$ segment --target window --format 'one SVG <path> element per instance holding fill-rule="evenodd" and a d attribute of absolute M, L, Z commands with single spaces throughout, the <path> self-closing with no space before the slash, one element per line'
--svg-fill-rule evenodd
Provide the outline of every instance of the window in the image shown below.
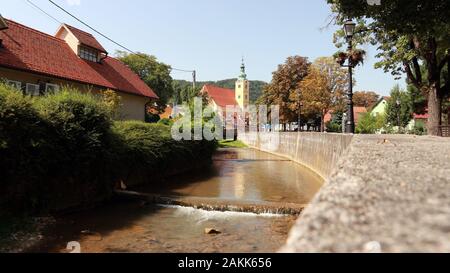
<path fill-rule="evenodd" d="M 47 83 L 45 89 L 46 94 L 51 93 L 55 93 L 59 91 L 59 86 L 55 84 L 53 84 Z"/>
<path fill-rule="evenodd" d="M 39 96 L 40 94 L 40 85 L 27 83 L 26 86 L 26 95 L 35 96 Z"/>
<path fill-rule="evenodd" d="M 22 83 L 17 81 L 12 81 L 8 80 L 7 83 L 9 85 L 19 90 L 21 89 L 22 85 Z"/>
<path fill-rule="evenodd" d="M 79 50 L 79 57 L 86 60 L 94 62 L 98 62 L 98 51 L 85 47 L 80 47 Z"/>

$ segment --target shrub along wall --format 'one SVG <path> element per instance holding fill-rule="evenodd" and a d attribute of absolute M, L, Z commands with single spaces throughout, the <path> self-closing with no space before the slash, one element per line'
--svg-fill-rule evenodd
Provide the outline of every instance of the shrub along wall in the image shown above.
<path fill-rule="evenodd" d="M 0 209 L 33 212 L 48 210 L 62 210 L 74 207 L 86 206 L 111 197 L 114 186 L 123 181 L 128 185 L 160 182 L 160 178 L 174 170 L 185 171 L 210 161 L 216 145 L 209 142 L 178 142 L 171 139 L 169 127 L 164 125 L 148 124 L 140 122 L 113 122 L 111 118 L 111 110 L 104 104 L 92 95 L 79 93 L 75 90 L 64 90 L 57 94 L 39 98 L 24 97 L 21 93 L 5 85 L 0 86 Z"/>

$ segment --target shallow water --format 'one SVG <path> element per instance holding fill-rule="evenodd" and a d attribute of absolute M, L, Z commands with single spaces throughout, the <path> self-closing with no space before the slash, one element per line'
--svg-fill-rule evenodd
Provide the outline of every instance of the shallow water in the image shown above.
<path fill-rule="evenodd" d="M 145 192 L 157 193 L 173 196 L 205 197 L 230 200 L 238 200 L 268 202 L 281 202 L 301 204 L 308 204 L 322 186 L 322 178 L 307 168 L 296 163 L 277 156 L 251 149 L 225 149 L 219 151 L 214 158 L 214 163 L 212 167 L 205 170 L 200 174 L 172 178 L 165 186 L 158 185 L 158 188 L 147 187 L 140 189 Z"/>
<path fill-rule="evenodd" d="M 234 252 L 254 253 L 261 252 L 275 252 L 285 243 L 289 231 L 295 220 L 295 216 L 271 215 L 229 212 L 211 212 L 190 208 L 168 206 L 146 205 L 140 202 L 121 202 L 58 219 L 57 224 L 46 232 L 44 243 L 31 252 L 67 252 L 66 246 L 69 241 L 78 241 L 81 245 L 81 251 L 90 253 L 119 252 L 159 253 L 182 252 L 202 253 L 219 252 L 223 253 Z M 279 157 L 249 149 L 221 150 L 216 156 L 212 167 L 203 171 L 201 175 L 195 175 L 175 177 L 165 183 L 165 187 L 153 188 L 149 187 L 138 189 L 144 192 L 173 196 L 204 197 L 223 200 L 250 201 L 258 203 L 270 202 L 308 204 L 322 184 L 321 179 L 309 170 L 296 164 Z M 204 234 L 207 227 L 219 230 L 221 234 L 213 235 Z"/>

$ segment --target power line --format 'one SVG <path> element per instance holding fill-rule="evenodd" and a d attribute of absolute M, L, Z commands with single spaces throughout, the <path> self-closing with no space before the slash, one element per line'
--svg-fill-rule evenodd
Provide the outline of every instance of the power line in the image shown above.
<path fill-rule="evenodd" d="M 131 52 L 129 53 L 137 54 L 137 53 L 120 44 L 117 42 L 116 42 L 107 36 L 100 32 L 95 29 L 88 24 L 83 21 L 72 14 L 59 5 L 54 2 L 55 1 L 49 0 L 49 2 L 67 14 L 82 24 L 90 29 L 103 37 L 113 43 L 125 50 Z"/>
<path fill-rule="evenodd" d="M 111 42 L 125 50 L 131 53 L 141 57 L 144 58 L 144 57 L 130 49 L 115 41 L 104 34 L 83 21 L 62 7 L 51 0 L 49 0 L 49 2 L 79 22 L 93 31 Z M 175 68 L 171 67 L 171 69 L 176 71 L 188 73 L 193 73 L 194 76 L 196 72 L 195 70 L 188 70 Z"/>
<path fill-rule="evenodd" d="M 48 13 L 35 4 L 29 0 L 26 0 L 24 1 L 33 7 L 49 17 L 55 21 L 60 24 L 62 24 L 62 22 L 57 19 L 53 16 Z"/>

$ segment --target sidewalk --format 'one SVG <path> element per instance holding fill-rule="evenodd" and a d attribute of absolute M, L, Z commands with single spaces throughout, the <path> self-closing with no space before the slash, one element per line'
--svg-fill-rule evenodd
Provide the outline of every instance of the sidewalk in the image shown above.
<path fill-rule="evenodd" d="M 427 137 L 401 136 L 372 136 L 355 135 L 348 152 L 340 161 L 334 173 L 318 195 L 305 211 L 291 232 L 288 243 L 281 252 L 450 252 L 450 139 Z"/>

